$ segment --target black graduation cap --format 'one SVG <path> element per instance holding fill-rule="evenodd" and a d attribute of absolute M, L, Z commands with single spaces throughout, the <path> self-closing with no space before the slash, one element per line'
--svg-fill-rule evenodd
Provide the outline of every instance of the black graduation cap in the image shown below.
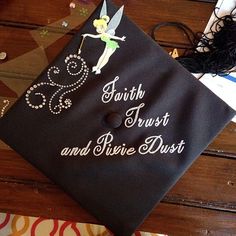
<path fill-rule="evenodd" d="M 82 28 L 54 61 L 42 73 L 0 121 L 0 138 L 61 187 L 73 198 L 102 222 L 117 236 L 130 236 L 138 226 L 212 140 L 234 116 L 235 112 L 175 61 L 123 14 L 123 7 L 119 9 L 109 1 L 104 1 L 97 9 Z"/>

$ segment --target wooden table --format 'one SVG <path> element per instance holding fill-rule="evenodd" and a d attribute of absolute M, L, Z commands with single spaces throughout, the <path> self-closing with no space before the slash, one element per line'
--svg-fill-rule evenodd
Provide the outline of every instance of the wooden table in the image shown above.
<path fill-rule="evenodd" d="M 208 148 L 204 152 L 140 227 L 144 231 L 164 233 L 172 235 L 236 235 L 236 124 L 230 123 Z M 77 7 L 72 14 L 69 6 L 70 0 L 39 1 L 35 0 L 9 0 L 0 2 L 0 51 L 7 51 L 8 59 L 0 63 L 0 110 L 4 106 L 3 100 L 8 99 L 11 105 L 37 76 L 44 67 L 54 59 L 71 38 L 99 1 L 79 1 L 88 3 L 83 6 Z M 80 207 L 40 172 L 34 168 L 15 152 L 1 142 L 0 147 L 0 212 L 7 212 L 26 215 L 63 219 L 73 221 L 99 223 L 96 219 Z M 163 21 L 179 21 L 185 23 L 196 32 L 204 30 L 215 5 L 210 3 L 182 0 L 154 0 L 150 1 L 134 0 L 120 1 L 116 0 L 117 5 L 124 4 L 126 14 L 146 32 L 150 32 L 151 28 L 157 23 Z M 165 28 L 158 33 L 158 37 L 162 46 L 166 43 L 177 43 L 185 47 L 187 43 L 186 37 L 176 29 Z M 70 24 L 67 28 L 61 26 L 63 19 Z M 69 26 L 76 28 L 67 33 Z M 48 28 L 39 28 L 48 25 Z M 167 51 L 174 48 L 166 48 Z"/>

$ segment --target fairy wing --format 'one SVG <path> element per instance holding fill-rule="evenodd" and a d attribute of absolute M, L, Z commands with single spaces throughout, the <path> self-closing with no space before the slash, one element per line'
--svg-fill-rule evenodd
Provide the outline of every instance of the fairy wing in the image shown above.
<path fill-rule="evenodd" d="M 107 15 L 107 5 L 106 0 L 104 0 L 103 5 L 101 9 L 100 16 L 101 19 L 103 17 L 101 16 Z"/>
<path fill-rule="evenodd" d="M 119 25 L 123 14 L 124 6 L 122 6 L 115 14 L 110 21 L 108 25 L 107 31 L 106 32 L 112 35 L 115 35 L 115 31 Z"/>

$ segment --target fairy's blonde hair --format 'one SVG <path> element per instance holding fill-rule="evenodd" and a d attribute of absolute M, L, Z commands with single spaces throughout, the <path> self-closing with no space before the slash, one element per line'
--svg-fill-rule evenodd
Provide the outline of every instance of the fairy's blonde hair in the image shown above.
<path fill-rule="evenodd" d="M 108 27 L 108 23 L 110 19 L 109 16 L 105 15 L 103 16 L 99 19 L 95 19 L 93 22 L 94 27 L 98 28 L 96 27 L 101 26 L 103 27 L 106 28 Z"/>

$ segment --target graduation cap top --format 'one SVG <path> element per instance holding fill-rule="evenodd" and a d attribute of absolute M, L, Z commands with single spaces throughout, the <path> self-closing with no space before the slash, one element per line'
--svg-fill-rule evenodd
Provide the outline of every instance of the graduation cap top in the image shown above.
<path fill-rule="evenodd" d="M 118 236 L 130 236 L 163 197 L 216 135 L 231 119 L 235 113 L 232 109 L 210 91 L 174 60 L 123 14 L 123 7 L 118 8 L 109 1 L 104 1 L 95 11 L 80 31 L 63 50 L 53 63 L 49 65 L 0 121 L 0 137 L 9 145 L 61 187 L 73 198 L 96 217 Z"/>

